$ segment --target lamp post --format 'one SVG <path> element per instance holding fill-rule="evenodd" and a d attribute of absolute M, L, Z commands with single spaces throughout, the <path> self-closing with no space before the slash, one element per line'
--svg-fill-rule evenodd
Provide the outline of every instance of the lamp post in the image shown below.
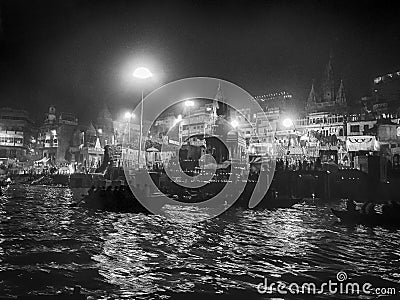
<path fill-rule="evenodd" d="M 144 92 L 144 88 L 142 88 L 141 95 L 141 104 L 140 123 L 140 130 L 139 143 L 138 160 L 138 164 L 140 168 L 141 143 L 142 144 L 143 124 L 143 108 Z M 139 67 L 133 72 L 133 76 L 136 78 L 143 80 L 149 79 L 149 78 L 153 77 L 153 75 L 150 71 L 150 70 L 144 67 Z"/>
<path fill-rule="evenodd" d="M 128 145 L 130 144 L 131 140 L 131 119 L 136 117 L 135 116 L 133 113 L 127 112 L 126 112 L 124 117 L 128 120 Z"/>

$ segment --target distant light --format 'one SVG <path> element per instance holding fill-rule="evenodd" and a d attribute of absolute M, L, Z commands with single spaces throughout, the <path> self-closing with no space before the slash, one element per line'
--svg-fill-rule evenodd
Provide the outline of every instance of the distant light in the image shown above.
<path fill-rule="evenodd" d="M 282 123 L 284 127 L 288 128 L 293 126 L 294 125 L 293 120 L 289 118 L 285 118 Z"/>
<path fill-rule="evenodd" d="M 147 79 L 153 77 L 153 75 L 150 70 L 145 67 L 139 67 L 133 72 L 133 76 L 136 78 L 143 79 Z"/>
<path fill-rule="evenodd" d="M 233 120 L 231 121 L 231 125 L 233 128 L 237 128 L 239 126 L 239 122 L 237 120 Z"/>
<path fill-rule="evenodd" d="M 102 129 L 100 127 L 98 130 L 99 135 L 100 134 L 102 134 Z"/>
<path fill-rule="evenodd" d="M 135 114 L 128 112 L 126 112 L 124 116 L 126 120 L 127 119 L 135 118 Z"/>
<path fill-rule="evenodd" d="M 171 128 L 172 128 L 177 124 L 182 121 L 182 115 L 178 115 L 178 117 L 174 120 Z"/>
<path fill-rule="evenodd" d="M 186 101 L 185 102 L 185 106 L 188 107 L 193 107 L 194 105 L 194 101 L 188 100 Z"/>

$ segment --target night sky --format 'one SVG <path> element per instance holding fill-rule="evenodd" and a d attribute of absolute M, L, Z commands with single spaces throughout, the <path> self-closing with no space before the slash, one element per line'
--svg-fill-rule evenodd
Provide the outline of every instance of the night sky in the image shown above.
<path fill-rule="evenodd" d="M 40 120 L 50 104 L 55 104 L 58 110 L 75 113 L 84 121 L 94 117 L 102 103 L 106 102 L 115 116 L 129 106 L 133 108 L 140 98 L 140 87 L 130 79 L 131 68 L 139 61 L 143 61 L 150 66 L 158 80 L 146 88 L 150 90 L 173 80 L 195 76 L 209 76 L 222 78 L 239 85 L 254 95 L 285 89 L 304 102 L 309 91 L 312 80 L 321 78 L 331 50 L 334 56 L 334 68 L 338 79 L 342 77 L 352 104 L 356 103 L 361 96 L 369 94 L 373 77 L 386 73 L 400 70 L 400 24 L 399 11 L 394 2 L 376 1 L 260 1 L 239 2 L 235 1 L 158 1 L 21 1 L 1 1 L 0 74 L 0 105 L 27 109 L 35 119 Z"/>

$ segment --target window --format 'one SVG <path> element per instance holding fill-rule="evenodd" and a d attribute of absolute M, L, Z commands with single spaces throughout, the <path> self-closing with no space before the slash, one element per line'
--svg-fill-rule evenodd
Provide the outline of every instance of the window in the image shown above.
<path fill-rule="evenodd" d="M 339 136 L 343 136 L 343 128 L 340 128 L 339 131 Z"/>
<path fill-rule="evenodd" d="M 364 131 L 368 131 L 369 129 L 369 125 L 367 124 L 365 125 L 364 126 Z"/>
<path fill-rule="evenodd" d="M 360 126 L 358 125 L 351 125 L 350 128 L 350 132 L 355 133 L 359 133 L 360 131 Z"/>

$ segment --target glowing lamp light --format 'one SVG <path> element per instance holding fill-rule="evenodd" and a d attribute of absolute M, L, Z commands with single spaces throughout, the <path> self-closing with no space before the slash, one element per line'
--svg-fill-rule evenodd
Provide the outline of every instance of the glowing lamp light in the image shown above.
<path fill-rule="evenodd" d="M 237 120 L 233 120 L 231 121 L 231 125 L 233 128 L 237 128 L 239 126 L 239 122 Z"/>
<path fill-rule="evenodd" d="M 147 79 L 153 77 L 153 75 L 150 70 L 145 67 L 137 67 L 133 73 L 133 75 L 135 78 L 142 79 Z"/>
<path fill-rule="evenodd" d="M 101 134 L 103 133 L 101 132 L 103 132 L 101 128 L 99 130 L 98 128 L 98 133 Z"/>
<path fill-rule="evenodd" d="M 124 116 L 127 120 L 128 119 L 135 118 L 135 115 L 133 113 L 127 112 L 126 112 Z"/>
<path fill-rule="evenodd" d="M 288 128 L 293 126 L 294 124 L 292 120 L 293 119 L 287 118 L 285 118 L 282 123 L 284 127 Z"/>
<path fill-rule="evenodd" d="M 194 101 L 188 100 L 186 101 L 185 102 L 185 106 L 188 107 L 193 107 L 194 105 Z"/>
<path fill-rule="evenodd" d="M 174 121 L 172 127 L 173 127 L 177 124 L 182 121 L 182 115 L 178 115 L 178 116 Z"/>

